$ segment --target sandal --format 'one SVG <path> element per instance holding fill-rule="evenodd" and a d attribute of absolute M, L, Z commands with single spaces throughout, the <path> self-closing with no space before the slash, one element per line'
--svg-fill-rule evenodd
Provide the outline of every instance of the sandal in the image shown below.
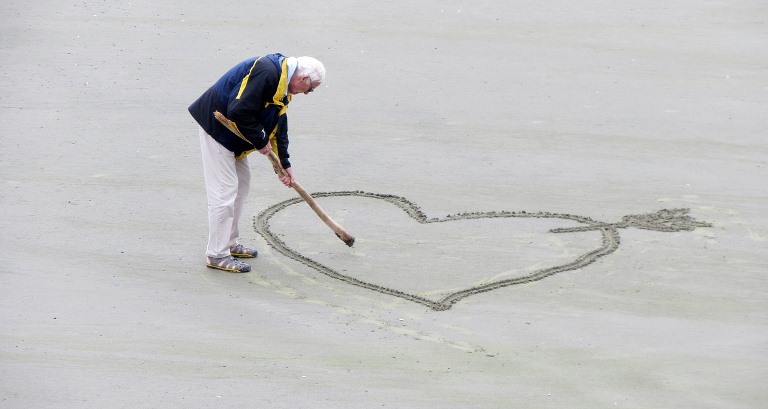
<path fill-rule="evenodd" d="M 256 249 L 253 249 L 242 245 L 242 244 L 238 244 L 231 248 L 230 252 L 233 257 L 248 258 L 253 258 L 257 257 L 258 253 Z"/>
<path fill-rule="evenodd" d="M 247 264 L 230 256 L 224 256 L 226 257 L 216 258 L 207 257 L 206 262 L 207 267 L 226 271 L 240 273 L 249 272 L 252 268 Z"/>

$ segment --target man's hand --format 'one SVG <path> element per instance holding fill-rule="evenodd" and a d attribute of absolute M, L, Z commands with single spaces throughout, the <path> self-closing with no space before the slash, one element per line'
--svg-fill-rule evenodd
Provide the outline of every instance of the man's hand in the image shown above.
<path fill-rule="evenodd" d="M 258 148 L 258 152 L 264 155 L 270 155 L 268 154 L 272 151 L 272 147 L 270 143 L 267 143 L 263 148 L 259 149 Z"/>
<path fill-rule="evenodd" d="M 293 169 L 291 168 L 286 168 L 285 170 L 284 168 L 286 175 L 284 176 L 278 175 L 278 176 L 280 180 L 285 186 L 289 187 L 293 184 L 295 180 L 294 178 Z"/>

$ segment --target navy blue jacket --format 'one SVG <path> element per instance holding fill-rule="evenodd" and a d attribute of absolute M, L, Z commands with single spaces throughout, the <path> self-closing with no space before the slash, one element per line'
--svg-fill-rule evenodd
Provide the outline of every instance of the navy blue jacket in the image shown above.
<path fill-rule="evenodd" d="M 291 99 L 291 95 L 286 93 L 289 80 L 285 57 L 280 54 L 270 54 L 265 56 L 250 58 L 234 66 L 194 102 L 188 108 L 191 115 L 206 132 L 223 146 L 234 153 L 238 159 L 271 143 L 285 169 L 290 167 L 288 148 L 287 106 Z M 231 120 L 245 138 L 236 135 L 215 119 L 213 112 L 218 111 Z"/>

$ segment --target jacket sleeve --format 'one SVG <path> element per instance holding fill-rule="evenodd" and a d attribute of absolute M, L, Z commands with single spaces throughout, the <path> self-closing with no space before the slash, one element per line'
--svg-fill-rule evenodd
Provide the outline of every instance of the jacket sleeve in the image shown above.
<path fill-rule="evenodd" d="M 269 142 L 265 132 L 264 125 L 260 121 L 260 112 L 271 99 L 276 90 L 279 78 L 275 78 L 274 73 L 266 69 L 268 64 L 261 62 L 254 65 L 251 70 L 233 90 L 229 98 L 227 109 L 227 117 L 234 122 L 237 128 L 256 149 L 261 149 Z"/>
<path fill-rule="evenodd" d="M 289 160 L 288 146 L 289 142 L 288 135 L 288 121 L 287 114 L 283 114 L 278 119 L 278 130 L 275 135 L 273 146 L 280 160 L 282 166 L 286 169 L 291 167 L 291 164 Z"/>

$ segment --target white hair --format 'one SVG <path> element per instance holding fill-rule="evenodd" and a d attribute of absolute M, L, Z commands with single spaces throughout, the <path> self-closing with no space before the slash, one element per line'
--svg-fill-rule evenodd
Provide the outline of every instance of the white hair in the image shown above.
<path fill-rule="evenodd" d="M 296 71 L 302 75 L 308 75 L 310 79 L 314 83 L 322 83 L 325 79 L 326 71 L 324 65 L 318 60 L 312 57 L 306 56 L 297 57 L 297 67 Z"/>

